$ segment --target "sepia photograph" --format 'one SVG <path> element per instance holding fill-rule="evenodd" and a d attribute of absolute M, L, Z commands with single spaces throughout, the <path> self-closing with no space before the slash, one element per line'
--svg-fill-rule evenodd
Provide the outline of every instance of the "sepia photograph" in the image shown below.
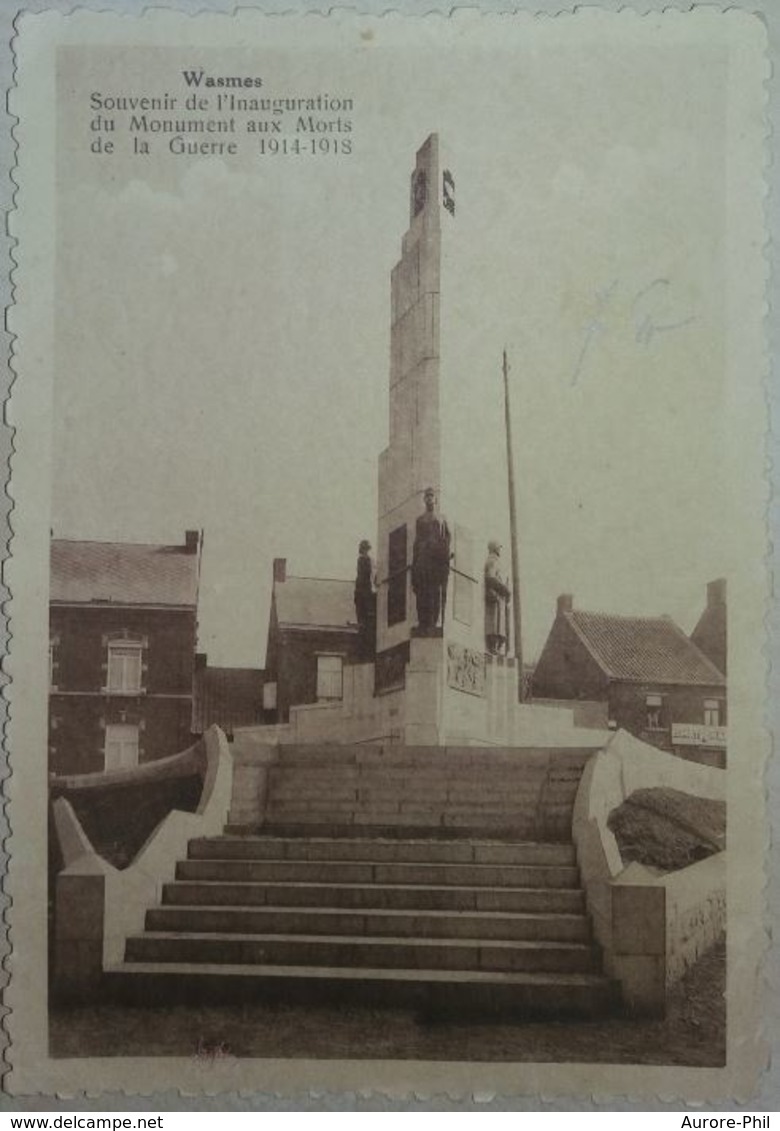
<path fill-rule="evenodd" d="M 761 306 L 762 34 L 740 13 L 668 13 L 649 19 L 581 13 L 565 18 L 368 19 L 349 12 L 323 19 L 236 20 L 155 13 L 133 22 L 85 12 L 21 29 L 21 213 L 35 199 L 23 152 L 45 154 L 36 236 L 21 241 L 20 318 L 50 302 L 40 357 L 20 326 L 20 353 L 48 406 L 38 446 L 20 429 L 19 466 L 38 466 L 30 685 L 30 792 L 13 803 L 37 808 L 38 851 L 30 873 L 46 935 L 35 949 L 42 1079 L 89 1071 L 97 1089 L 115 1086 L 123 1063 L 142 1057 L 161 1086 L 263 1061 L 361 1063 L 440 1064 L 581 1066 L 558 1089 L 594 1088 L 627 1067 L 658 1089 L 667 1069 L 735 1071 L 758 1031 L 731 1057 L 761 992 L 754 947 L 761 916 L 745 908 L 759 893 L 762 662 L 753 632 L 762 615 Z M 48 61 L 25 73 L 25 41 Z"/>

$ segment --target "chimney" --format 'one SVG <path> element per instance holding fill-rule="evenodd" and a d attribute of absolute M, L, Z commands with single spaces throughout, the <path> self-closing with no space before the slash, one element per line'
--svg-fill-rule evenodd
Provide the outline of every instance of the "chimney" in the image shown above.
<path fill-rule="evenodd" d="M 286 558 L 275 558 L 273 561 L 273 579 L 274 583 L 284 583 L 286 580 Z"/>
<path fill-rule="evenodd" d="M 726 605 L 726 585 L 727 583 L 725 578 L 721 578 L 712 581 L 707 584 L 707 607 L 712 607 L 722 605 Z"/>
<path fill-rule="evenodd" d="M 570 594 L 561 594 L 557 599 L 557 614 L 560 615 L 564 613 L 573 611 L 573 596 Z"/>
<path fill-rule="evenodd" d="M 189 554 L 197 554 L 200 538 L 198 530 L 187 530 L 185 534 L 185 552 Z"/>
<path fill-rule="evenodd" d="M 196 652 L 194 665 L 195 671 L 204 670 L 207 666 L 207 653 L 201 652 Z"/>

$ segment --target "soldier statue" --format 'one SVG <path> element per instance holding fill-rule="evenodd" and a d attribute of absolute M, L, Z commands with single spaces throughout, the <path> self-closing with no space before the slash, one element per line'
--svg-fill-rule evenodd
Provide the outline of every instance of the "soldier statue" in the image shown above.
<path fill-rule="evenodd" d="M 417 518 L 411 572 L 412 587 L 415 594 L 420 635 L 432 635 L 444 613 L 450 563 L 450 533 L 446 520 L 436 512 L 436 492 L 430 487 L 424 491 L 425 511 Z"/>
<path fill-rule="evenodd" d="M 500 571 L 499 564 L 501 545 L 496 541 L 491 541 L 488 545 L 488 554 L 484 567 L 485 599 L 485 633 L 487 652 L 496 655 L 506 654 L 508 636 L 508 606 L 511 594 L 505 580 Z"/>
<path fill-rule="evenodd" d="M 362 655 L 367 658 L 374 654 L 376 644 L 376 570 L 374 560 L 371 554 L 371 543 L 363 539 L 359 544 L 354 593 L 354 601 Z"/>

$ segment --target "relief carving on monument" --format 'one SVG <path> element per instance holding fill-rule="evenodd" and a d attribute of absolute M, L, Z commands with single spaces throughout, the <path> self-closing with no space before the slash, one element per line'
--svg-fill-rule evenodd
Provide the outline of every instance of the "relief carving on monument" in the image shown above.
<path fill-rule="evenodd" d="M 449 643 L 447 649 L 447 671 L 448 685 L 458 690 L 477 696 L 484 697 L 485 693 L 486 673 L 486 662 L 484 653 L 455 643 Z"/>

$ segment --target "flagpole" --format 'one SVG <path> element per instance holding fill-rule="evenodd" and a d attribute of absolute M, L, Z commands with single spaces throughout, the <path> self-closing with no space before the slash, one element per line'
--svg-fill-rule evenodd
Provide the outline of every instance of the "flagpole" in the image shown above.
<path fill-rule="evenodd" d="M 520 589 L 519 547 L 514 472 L 514 465 L 508 376 L 509 368 L 506 348 L 503 352 L 503 374 L 506 441 L 510 529 L 512 560 L 512 603 L 517 673 L 517 689 L 518 701 L 522 702 L 524 698 L 524 687 L 522 641 L 522 619 Z"/>

